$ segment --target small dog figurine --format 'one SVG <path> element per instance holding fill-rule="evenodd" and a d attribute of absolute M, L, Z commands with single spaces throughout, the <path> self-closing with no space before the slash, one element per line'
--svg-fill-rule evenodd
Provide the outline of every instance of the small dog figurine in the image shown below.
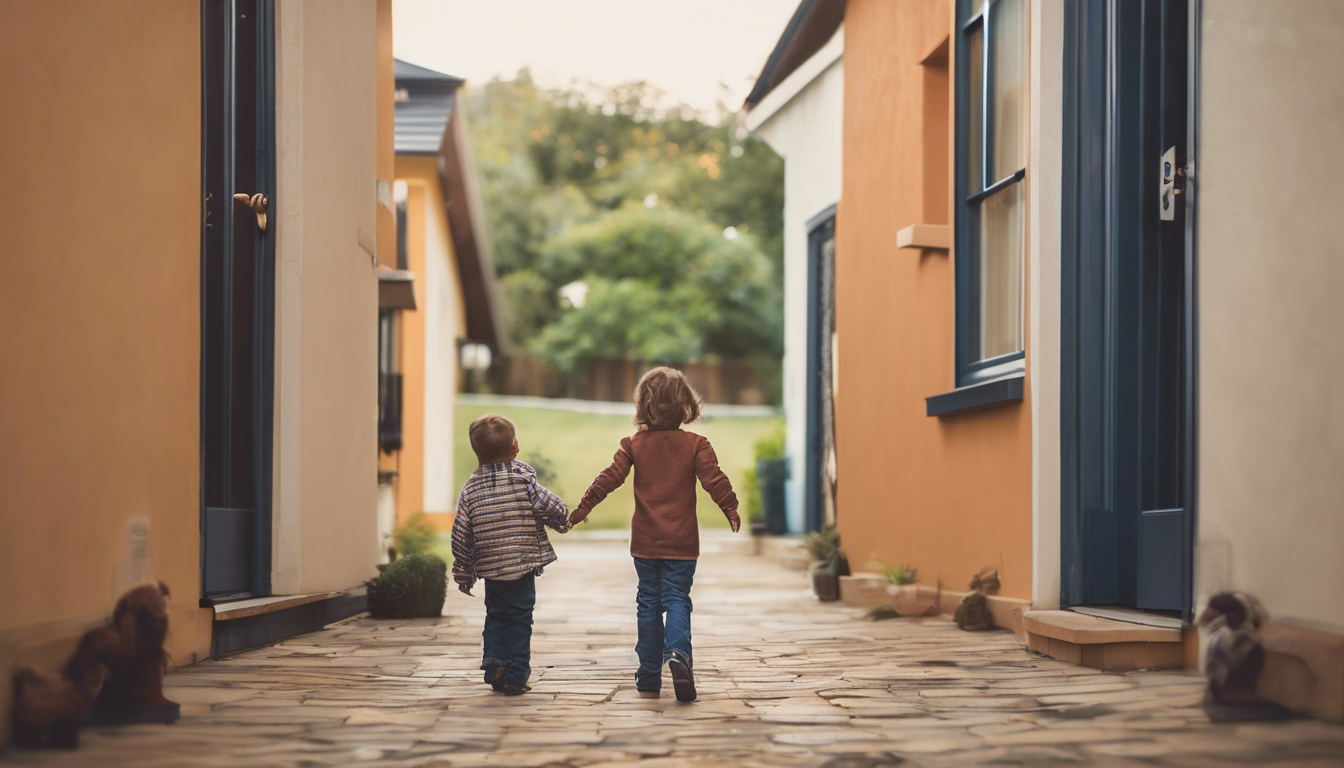
<path fill-rule="evenodd" d="M 1262 700 L 1255 693 L 1255 685 L 1264 666 L 1264 651 L 1259 635 L 1260 626 L 1267 618 L 1265 612 L 1253 598 L 1241 593 L 1222 593 L 1212 596 L 1197 621 L 1197 625 L 1208 635 L 1205 671 L 1208 682 L 1205 698 L 1206 703 L 1240 704 L 1258 703 Z"/>
<path fill-rule="evenodd" d="M 164 644 L 168 628 L 166 598 L 169 590 L 162 582 L 135 587 L 118 601 L 110 625 L 89 630 L 81 639 L 78 648 L 57 678 L 45 676 L 28 666 L 18 668 L 14 673 L 12 719 L 14 744 L 27 748 L 52 747 L 77 748 L 79 730 L 95 712 L 100 712 L 99 720 L 125 722 L 144 710 L 158 713 L 154 720 L 176 719 L 177 705 L 163 697 L 161 686 L 167 660 Z"/>
<path fill-rule="evenodd" d="M 1204 673 L 1207 679 L 1204 708 L 1210 718 L 1219 721 L 1277 719 L 1289 715 L 1288 710 L 1264 699 L 1256 691 L 1256 684 L 1265 665 L 1265 653 L 1259 632 L 1268 615 L 1256 600 L 1247 594 L 1230 592 L 1213 595 L 1196 621 L 1197 626 L 1206 633 L 1207 641 Z"/>

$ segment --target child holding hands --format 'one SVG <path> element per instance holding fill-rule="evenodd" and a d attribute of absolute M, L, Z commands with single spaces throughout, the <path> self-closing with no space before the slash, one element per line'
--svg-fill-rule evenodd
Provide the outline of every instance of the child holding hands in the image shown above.
<path fill-rule="evenodd" d="M 649 370 L 638 382 L 635 395 L 637 433 L 622 440 L 611 465 L 599 474 L 569 517 L 570 525 L 584 521 L 593 508 L 624 482 L 633 468 L 635 508 L 631 524 L 631 551 L 639 581 L 637 596 L 638 657 L 640 661 L 635 684 L 642 697 L 657 698 L 661 689 L 663 665 L 668 665 L 678 701 L 695 701 L 696 695 L 692 666 L 690 619 L 692 604 L 689 593 L 693 580 L 699 549 L 695 483 L 697 479 L 726 516 L 734 533 L 739 530 L 738 503 L 730 482 L 720 468 L 714 451 L 707 438 L 680 428 L 700 418 L 701 400 L 682 372 L 664 366 Z"/>
<path fill-rule="evenodd" d="M 501 415 L 485 415 L 470 424 L 469 440 L 480 464 L 462 489 L 452 532 L 453 576 L 461 591 L 469 595 L 478 577 L 485 580 L 486 617 L 483 635 L 483 668 L 485 681 L 505 696 L 525 693 L 530 672 L 530 643 L 536 594 L 535 577 L 557 557 L 544 529 L 548 526 L 563 534 L 571 528 L 565 503 L 538 482 L 534 468 L 516 459 L 519 449 L 514 423 Z"/>

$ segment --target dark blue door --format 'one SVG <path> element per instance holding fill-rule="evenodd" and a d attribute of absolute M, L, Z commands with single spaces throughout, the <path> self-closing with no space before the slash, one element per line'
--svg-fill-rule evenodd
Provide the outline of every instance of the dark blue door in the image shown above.
<path fill-rule="evenodd" d="M 269 594 L 274 244 L 276 217 L 271 214 L 274 192 L 273 6 L 269 0 L 203 0 L 202 5 L 202 140 L 203 152 L 201 429 L 202 559 L 203 602 Z"/>
<path fill-rule="evenodd" d="M 1190 345 L 1188 287 L 1193 264 L 1187 244 L 1187 186 L 1184 174 L 1188 149 L 1188 0 L 1141 0 L 1119 3 L 1091 0 L 1066 4 L 1063 249 L 1062 492 L 1062 598 L 1066 604 L 1108 604 L 1188 613 L 1190 601 L 1191 520 L 1188 430 Z M 1171 184 L 1161 183 L 1164 157 Z"/>
<path fill-rule="evenodd" d="M 808 222 L 808 285 L 806 394 L 807 412 L 805 474 L 803 485 L 805 531 L 815 531 L 829 521 L 832 492 L 828 460 L 834 442 L 833 381 L 833 349 L 835 325 L 834 285 L 835 253 L 835 207 L 831 206 Z"/>

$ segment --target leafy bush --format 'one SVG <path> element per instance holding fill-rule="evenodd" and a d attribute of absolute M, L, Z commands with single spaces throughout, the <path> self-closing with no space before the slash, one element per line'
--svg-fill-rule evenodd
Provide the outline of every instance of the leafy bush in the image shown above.
<path fill-rule="evenodd" d="M 749 524 L 762 522 L 763 516 L 763 507 L 759 477 L 755 466 L 742 471 L 742 490 L 740 502 L 744 518 Z"/>
<path fill-rule="evenodd" d="M 393 546 L 399 557 L 403 557 L 421 553 L 431 550 L 439 537 L 438 531 L 423 512 L 416 512 L 393 531 Z"/>
<path fill-rule="evenodd" d="M 368 608 L 374 618 L 420 618 L 440 616 L 446 598 L 447 578 L 447 565 L 443 559 L 433 553 L 420 553 L 405 556 L 385 567 L 377 578 L 365 582 L 368 592 Z"/>
<path fill-rule="evenodd" d="M 786 429 L 783 420 L 775 420 L 754 444 L 755 458 L 758 462 L 768 460 L 772 461 L 783 459 L 786 454 Z"/>
<path fill-rule="evenodd" d="M 840 539 L 838 530 L 833 523 L 827 523 L 819 531 L 808 534 L 805 538 L 804 544 L 811 557 L 822 562 L 828 559 L 839 549 Z"/>
<path fill-rule="evenodd" d="M 906 564 L 890 565 L 882 561 L 873 561 L 868 565 L 880 568 L 885 574 L 889 582 L 894 585 L 903 585 L 915 583 L 917 579 L 917 568 Z"/>
<path fill-rule="evenodd" d="M 522 461 L 532 467 L 536 474 L 538 484 L 552 489 L 557 479 L 557 475 L 552 460 L 541 451 L 535 449 L 522 457 Z"/>

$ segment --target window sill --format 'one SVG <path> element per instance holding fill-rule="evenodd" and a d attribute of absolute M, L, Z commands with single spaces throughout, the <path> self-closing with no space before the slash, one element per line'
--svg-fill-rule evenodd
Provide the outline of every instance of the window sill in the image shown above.
<path fill-rule="evenodd" d="M 975 409 L 1002 404 L 1023 401 L 1025 373 L 1017 373 L 1005 377 L 969 386 L 958 388 L 948 392 L 926 398 L 926 415 L 930 417 L 956 414 Z"/>

